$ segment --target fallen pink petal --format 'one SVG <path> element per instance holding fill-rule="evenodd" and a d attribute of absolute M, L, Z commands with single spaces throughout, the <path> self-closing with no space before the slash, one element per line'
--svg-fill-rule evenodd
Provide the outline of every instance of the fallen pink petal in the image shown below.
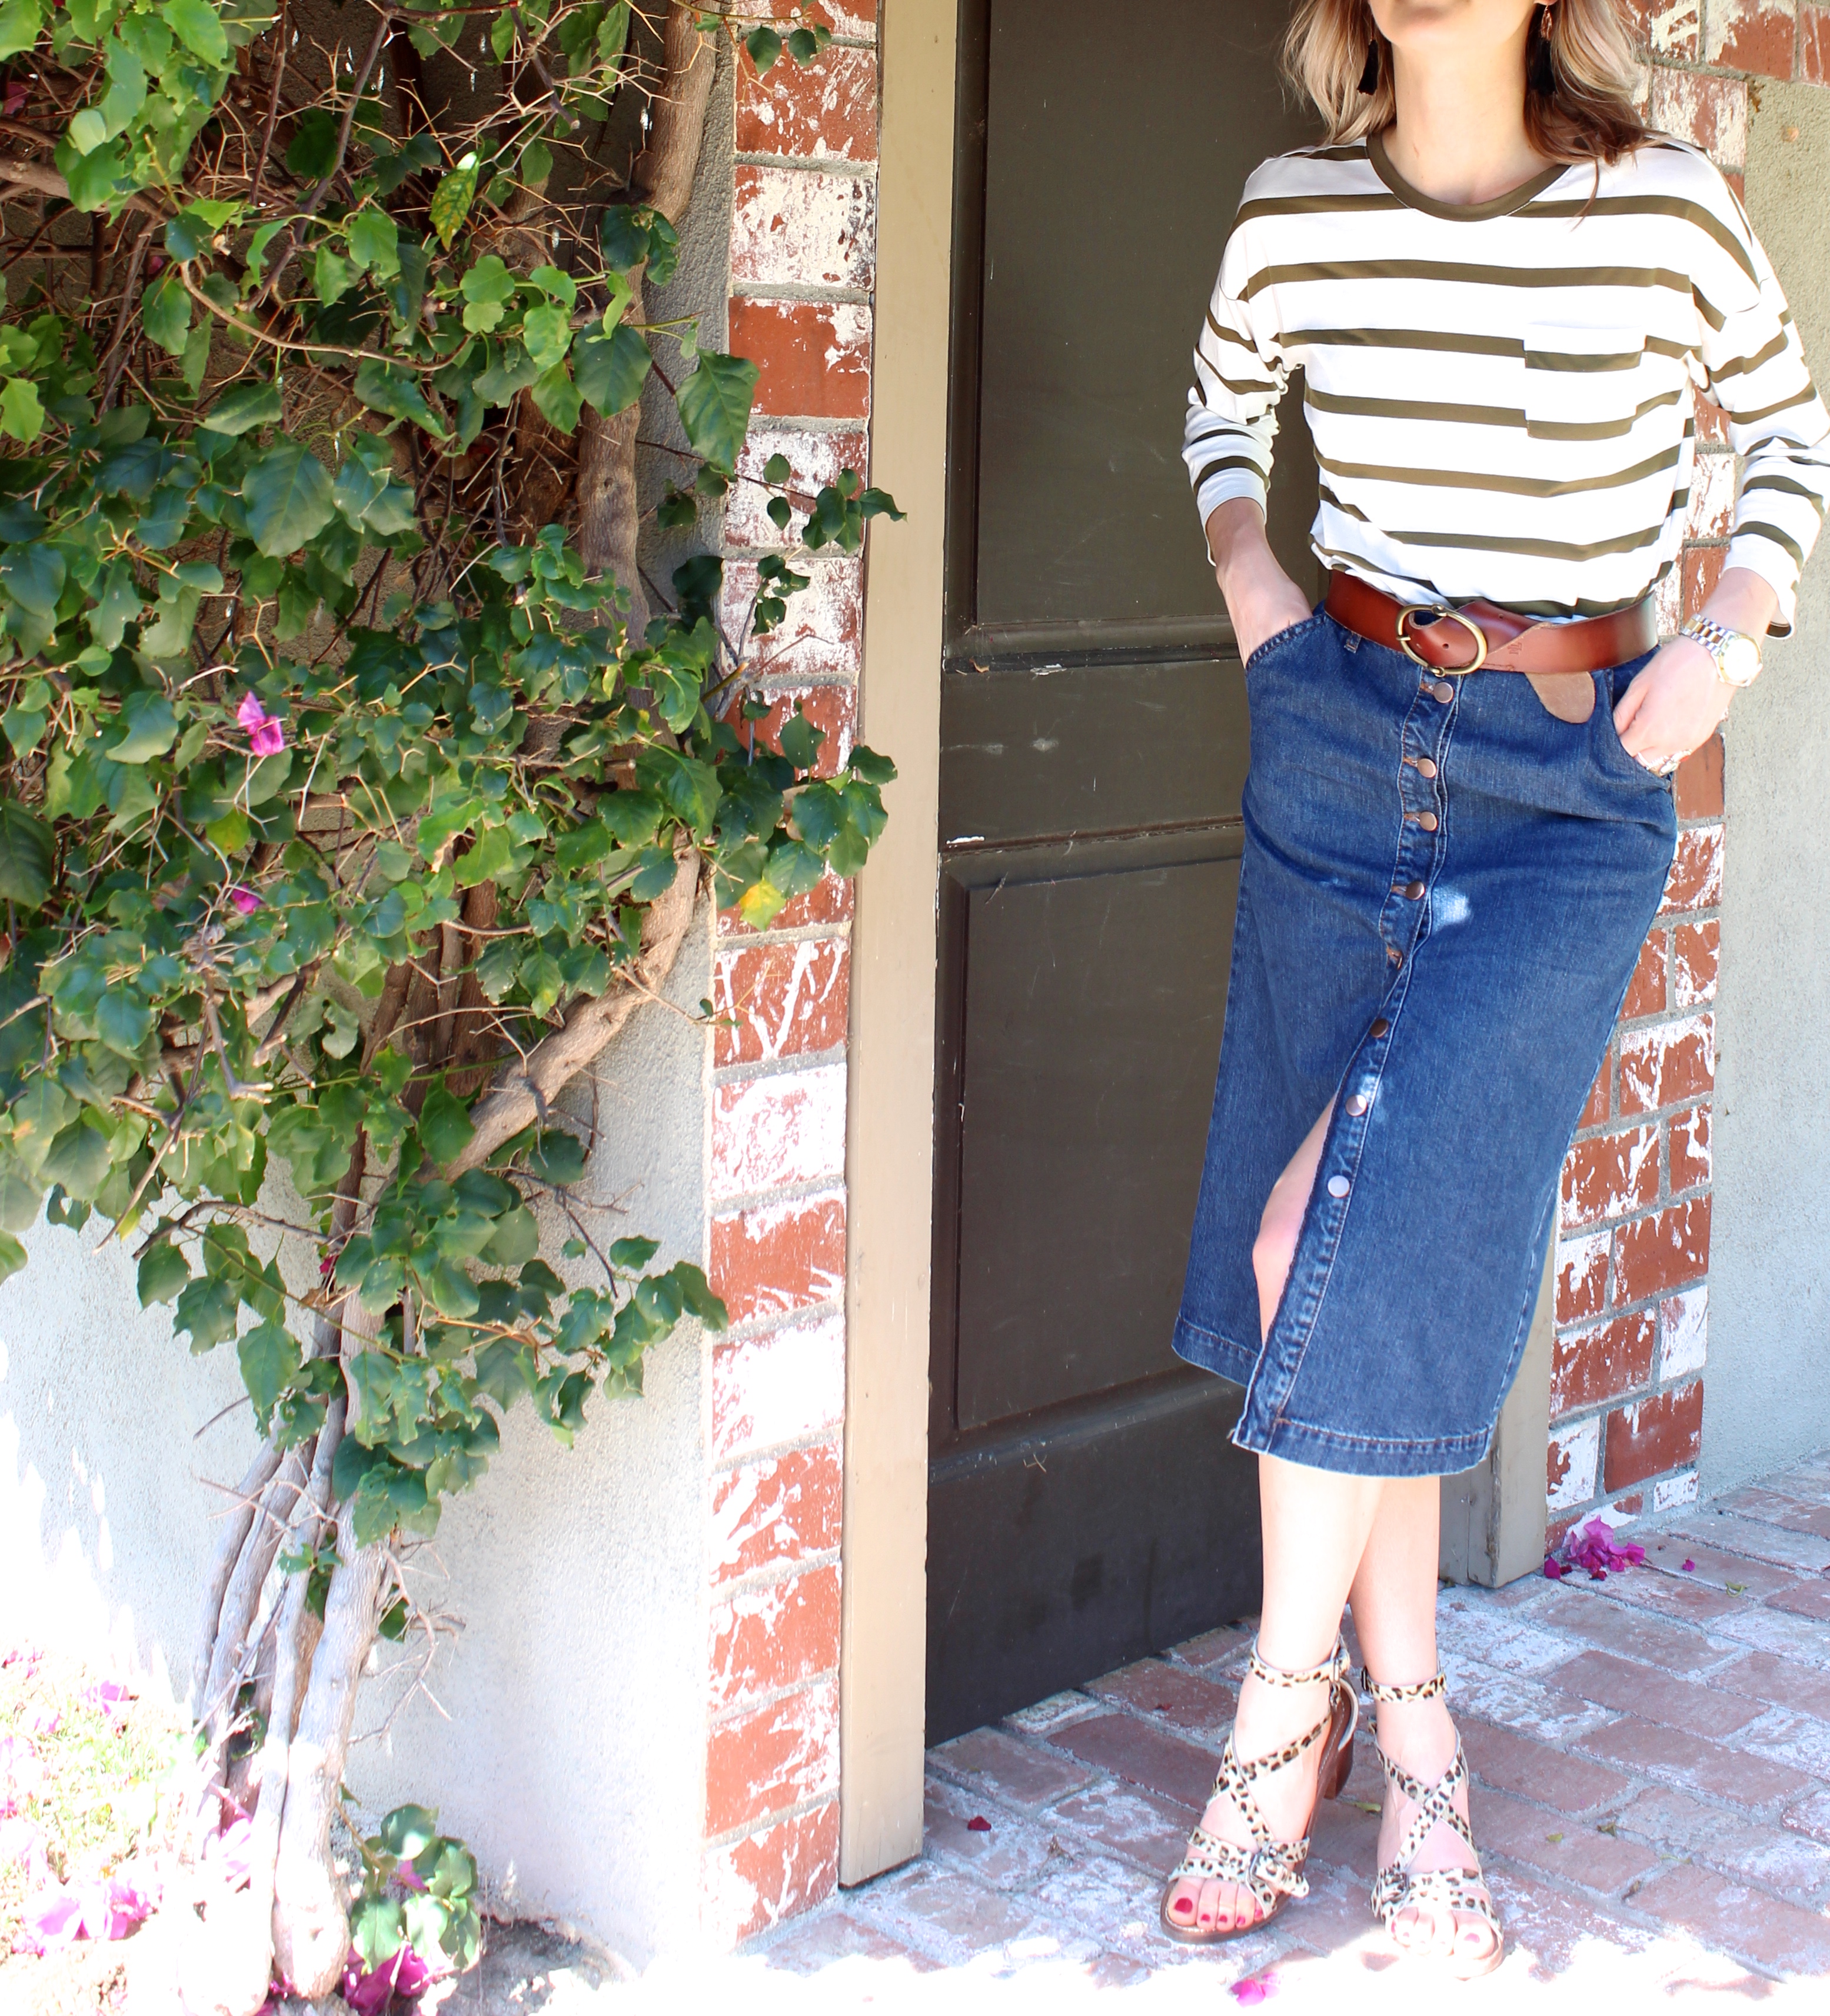
<path fill-rule="evenodd" d="M 341 1993 L 345 2003 L 359 2016 L 386 2016 L 397 2002 L 416 2002 L 432 1982 L 432 1970 L 408 1944 L 373 1971 L 366 1970 L 359 1954 L 352 1948 L 346 1962 Z"/>
<path fill-rule="evenodd" d="M 262 906 L 262 899 L 258 894 L 242 885 L 233 885 L 228 891 L 228 900 L 243 916 L 250 916 Z"/>
<path fill-rule="evenodd" d="M 982 1816 L 974 1815 L 966 1823 L 967 1830 L 972 1831 L 991 1831 L 991 1823 Z"/>
<path fill-rule="evenodd" d="M 62 1885 L 52 1881 L 27 1900 L 23 1914 L 27 1939 L 40 1953 L 49 1953 L 74 1943 L 83 1933 L 83 1916 L 81 1899 Z"/>
<path fill-rule="evenodd" d="M 1644 1564 L 1645 1550 L 1637 1543 L 1616 1542 L 1612 1528 L 1602 1518 L 1594 1516 L 1572 1530 L 1565 1538 L 1562 1552 L 1566 1568 L 1583 1568 L 1591 1579 L 1598 1581 L 1629 1567 Z M 1546 1573 L 1551 1573 L 1551 1564 L 1547 1561 Z"/>
<path fill-rule="evenodd" d="M 1230 1993 L 1237 2002 L 1248 2006 L 1259 2003 L 1274 1996 L 1278 1991 L 1276 1975 L 1268 1971 L 1262 1975 L 1248 1977 L 1231 1985 Z"/>
<path fill-rule="evenodd" d="M 1686 1559 L 1681 1564 L 1682 1572 L 1695 1572 L 1695 1564 L 1694 1560 Z M 1829 1569 L 1825 1572 L 1830 1572 Z"/>

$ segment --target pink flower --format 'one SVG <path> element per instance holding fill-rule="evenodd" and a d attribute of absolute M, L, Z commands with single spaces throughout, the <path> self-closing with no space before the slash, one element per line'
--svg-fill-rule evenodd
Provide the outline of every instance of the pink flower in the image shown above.
<path fill-rule="evenodd" d="M 1273 1997 L 1278 1993 L 1278 1985 L 1275 1972 L 1268 1969 L 1262 1975 L 1246 1978 L 1231 1984 L 1230 1992 L 1235 2000 L 1244 2005 L 1258 2004 Z"/>
<path fill-rule="evenodd" d="M 244 1815 L 219 1831 L 205 1837 L 202 1846 L 202 1859 L 206 1870 L 232 1889 L 239 1889 L 250 1881 L 252 1821 Z"/>
<path fill-rule="evenodd" d="M 1605 1579 L 1608 1571 L 1618 1571 L 1628 1567 L 1644 1564 L 1644 1549 L 1634 1543 L 1616 1543 L 1612 1528 L 1606 1521 L 1596 1515 L 1574 1529 L 1564 1539 L 1563 1558 L 1570 1567 L 1585 1568 L 1592 1579 Z"/>
<path fill-rule="evenodd" d="M 236 721 L 249 733 L 250 753 L 263 758 L 280 753 L 286 745 L 283 729 L 277 718 L 268 715 L 258 696 L 250 692 L 244 697 L 237 711 Z"/>
<path fill-rule="evenodd" d="M 228 899 L 243 916 L 250 916 L 262 905 L 262 899 L 258 894 L 243 885 L 232 885 L 227 892 Z"/>
<path fill-rule="evenodd" d="M 27 1900 L 23 1911 L 27 1940 L 41 1955 L 74 1943 L 83 1933 L 83 1914 L 80 1899 L 62 1884 L 50 1881 Z"/>
<path fill-rule="evenodd" d="M 416 2003 L 433 1980 L 431 1968 L 415 1953 L 411 1946 L 405 1944 L 375 1970 L 367 1971 L 353 1946 L 346 1960 L 342 1989 L 343 1999 L 358 2016 L 387 2016 L 397 2003 Z"/>
<path fill-rule="evenodd" d="M 130 1882 L 117 1875 L 85 1887 L 80 1893 L 83 1930 L 88 1937 L 99 1942 L 124 1939 L 145 1920 L 151 1909 L 149 1900 Z"/>
<path fill-rule="evenodd" d="M 103 1715 L 112 1726 L 117 1726 L 124 1723 L 132 1701 L 130 1691 L 124 1685 L 112 1681 L 100 1681 L 85 1688 L 83 1697 L 87 1704 Z"/>

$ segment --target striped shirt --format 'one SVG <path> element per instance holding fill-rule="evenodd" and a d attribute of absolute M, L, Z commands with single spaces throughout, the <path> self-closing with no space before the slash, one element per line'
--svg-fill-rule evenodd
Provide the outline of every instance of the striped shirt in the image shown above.
<path fill-rule="evenodd" d="M 1698 391 L 1720 406 L 1743 468 L 1727 564 L 1759 573 L 1779 595 L 1778 634 L 1791 626 L 1799 573 L 1830 501 L 1830 418 L 1812 385 L 1784 295 L 1739 203 L 1717 169 L 1695 148 L 1660 136 L 1611 167 L 1554 167 L 1498 200 L 1474 207 L 1441 204 L 1409 187 L 1374 140 L 1299 150 L 1265 162 L 1248 182 L 1196 351 L 1184 449 L 1202 521 L 1224 500 L 1266 499 L 1278 401 L 1297 367 L 1321 476 L 1313 546 L 1325 567 L 1348 569 L 1406 601 L 1487 599 L 1545 617 L 1602 614 L 1634 604 L 1677 565 L 1692 491 Z"/>

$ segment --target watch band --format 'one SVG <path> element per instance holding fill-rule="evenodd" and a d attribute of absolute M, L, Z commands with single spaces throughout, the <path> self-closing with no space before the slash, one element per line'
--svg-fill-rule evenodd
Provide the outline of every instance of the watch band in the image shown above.
<path fill-rule="evenodd" d="M 1699 614 L 1684 624 L 1680 634 L 1699 643 L 1713 658 L 1718 677 L 1726 684 L 1739 689 L 1749 684 L 1761 668 L 1759 641 L 1708 617 Z M 1752 670 L 1738 677 L 1728 670 L 1731 656 L 1745 662 L 1751 658 Z"/>

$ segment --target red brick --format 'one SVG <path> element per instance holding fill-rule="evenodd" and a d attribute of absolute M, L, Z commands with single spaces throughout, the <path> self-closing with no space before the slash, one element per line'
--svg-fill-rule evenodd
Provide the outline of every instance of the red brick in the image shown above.
<path fill-rule="evenodd" d="M 1192 1809 L 1201 1809 L 1210 1796 L 1218 1763 L 1216 1756 L 1133 1715 L 1114 1714 L 1093 1717 L 1072 1723 L 1052 1738 L 1054 1746 L 1133 1784 L 1143 1786 Z"/>
<path fill-rule="evenodd" d="M 1664 1012 L 1666 1006 L 1666 975 L 1668 934 L 1662 930 L 1654 930 L 1642 947 L 1621 1009 L 1622 1019 L 1633 1021 Z"/>
<path fill-rule="evenodd" d="M 1721 901 L 1724 829 L 1718 824 L 1687 830 L 1680 833 L 1662 907 L 1664 912 L 1713 908 Z"/>
<path fill-rule="evenodd" d="M 763 1568 L 802 1562 L 809 1556 L 838 1548 L 840 1541 L 843 1490 L 841 1445 L 835 1439 L 809 1449 L 794 1451 L 742 1467 L 715 1481 L 712 1510 L 712 1571 L 715 1583 L 732 1580 Z"/>
<path fill-rule="evenodd" d="M 769 711 L 753 724 L 758 747 L 775 748 L 784 725 L 798 711 L 823 735 L 815 761 L 815 775 L 830 777 L 842 772 L 856 743 L 857 692 L 855 686 L 832 684 L 778 686 L 768 679 L 769 667 L 758 667 L 758 675 L 766 682 L 756 697 L 769 704 Z M 810 644 L 822 657 L 831 651 L 835 640 L 841 650 L 845 642 L 810 635 L 784 639 L 780 649 L 788 657 Z M 738 733 L 747 742 L 751 724 L 745 723 Z"/>
<path fill-rule="evenodd" d="M 1675 779 L 1676 808 L 1680 819 L 1720 819 L 1724 814 L 1724 743 L 1719 730 L 1695 751 L 1680 767 Z"/>
<path fill-rule="evenodd" d="M 1695 61 L 1699 49 L 1700 0 L 1626 0 L 1626 11 L 1632 21 L 1636 45 L 1643 52 L 1677 63 Z"/>
<path fill-rule="evenodd" d="M 827 1899 L 837 1888 L 839 1838 L 838 1806 L 835 1798 L 810 1811 L 705 1852 L 700 1917 L 708 1937 L 721 1947 L 733 1945 Z"/>
<path fill-rule="evenodd" d="M 1555 1421 L 1572 1413 L 1630 1393 L 1650 1383 L 1656 1352 L 1657 1327 L 1652 1310 L 1643 1310 L 1602 1325 L 1559 1334 L 1555 1341 L 1551 1386 L 1551 1419 Z"/>
<path fill-rule="evenodd" d="M 1811 1779 L 1789 1766 L 1717 1744 L 1693 1732 L 1628 1718 L 1579 1739 L 1580 1749 L 1630 1771 L 1742 1806 L 1762 1807 L 1779 1799 L 1795 1798 L 1814 1788 Z"/>
<path fill-rule="evenodd" d="M 1758 1966 L 1780 1974 L 1820 1976 L 1830 1971 L 1830 1919 L 1691 1864 L 1684 1864 L 1652 1879 L 1636 1892 L 1633 1905 L 1709 1945 L 1738 1953 Z"/>
<path fill-rule="evenodd" d="M 1716 1502 L 1722 1511 L 1745 1516 L 1789 1532 L 1830 1539 L 1830 1507 L 1814 1497 L 1802 1497 L 1774 1485 L 1754 1485 L 1724 1495 Z"/>
<path fill-rule="evenodd" d="M 1830 1621 L 1830 1582 L 1797 1583 L 1791 1589 L 1775 1593 L 1767 1599 L 1768 1607 L 1821 1621 Z"/>
<path fill-rule="evenodd" d="M 1547 1505 L 1551 1512 L 1564 1511 L 1587 1503 L 1597 1492 L 1599 1463 L 1599 1423 L 1591 1420 L 1551 1434 L 1547 1449 Z"/>
<path fill-rule="evenodd" d="M 1759 1701 L 1830 1720 L 1830 1674 L 1766 1652 L 1750 1652 L 1712 1676 L 1712 1683 Z"/>
<path fill-rule="evenodd" d="M 1547 1592 L 1529 1613 L 1535 1627 L 1554 1627 L 1583 1643 L 1670 1672 L 1699 1676 L 1717 1662 L 1723 1654 L 1698 1632 L 1625 1608 L 1601 1592 L 1615 1588 L 1616 1577 L 1601 1586 L 1580 1579 Z"/>
<path fill-rule="evenodd" d="M 1661 1571 L 1659 1579 L 1686 1588 L 1701 1586 L 1762 1600 L 1775 1592 L 1799 1586 L 1799 1576 L 1785 1569 L 1712 1547 L 1699 1540 L 1669 1535 L 1650 1535 L 1644 1541 L 1649 1565 Z M 1830 1679 L 1826 1680 L 1824 1699 L 1830 1703 Z"/>
<path fill-rule="evenodd" d="M 980 1729 L 942 1744 L 929 1753 L 931 1765 L 949 1777 L 963 1780 L 968 1787 L 1021 1809 L 1033 1810 L 1052 1803 L 1064 1794 L 1088 1784 L 1093 1771 L 1046 1747 L 1021 1741 L 996 1729 Z"/>
<path fill-rule="evenodd" d="M 1656 1201 L 1659 1191 L 1658 1127 L 1644 1125 L 1634 1129 L 1584 1138 L 1574 1143 L 1563 1165 L 1561 1180 L 1561 1222 L 1565 1228 L 1582 1226 L 1646 1208 Z"/>
<path fill-rule="evenodd" d="M 711 1608 L 710 1705 L 714 1714 L 734 1707 L 746 1700 L 798 1683 L 836 1669 L 838 1660 L 841 1582 L 837 1567 L 824 1567 L 758 1589 L 740 1591 Z"/>
<path fill-rule="evenodd" d="M 1785 1828 L 1741 1820 L 1679 1792 L 1661 1788 L 1643 1792 L 1619 1818 L 1621 1832 L 1658 1843 L 1670 1852 L 1670 1861 L 1689 1858 L 1739 1879 L 1751 1878 L 1782 1894 L 1815 1893 L 1830 1876 L 1830 1850 Z"/>
<path fill-rule="evenodd" d="M 1614 1276 L 1616 1305 L 1624 1305 L 1678 1289 L 1702 1278 L 1708 1272 L 1712 1201 L 1706 1194 L 1682 1201 L 1623 1226 L 1615 1235 Z"/>
<path fill-rule="evenodd" d="M 1478 1785 L 1471 1794 L 1470 1818 L 1482 1853 L 1494 1852 L 1590 1888 L 1616 1892 L 1659 1865 L 1656 1852 L 1590 1828 L 1563 1828 L 1540 1807 Z"/>
<path fill-rule="evenodd" d="M 735 144 L 738 153 L 868 162 L 876 159 L 877 143 L 877 63 L 874 50 L 833 47 L 805 67 L 785 57 L 759 77 L 747 52 L 739 58 L 736 105 Z"/>
<path fill-rule="evenodd" d="M 836 1298 L 842 1293 L 845 1266 L 845 1216 L 843 1196 L 829 1195 L 765 1205 L 711 1221 L 708 1276 L 713 1291 L 722 1298 L 732 1323 L 783 1313 Z"/>
<path fill-rule="evenodd" d="M 1601 1066 L 1578 1123 L 1579 1128 L 1604 1124 L 1610 1116 L 1611 1082 L 1613 1058 L 1611 1047 Z"/>
<path fill-rule="evenodd" d="M 1713 1015 L 1706 1013 L 1623 1035 L 1620 1046 L 1620 1095 L 1622 1114 L 1652 1111 L 1712 1091 L 1714 1076 L 1714 1031 Z"/>
<path fill-rule="evenodd" d="M 1703 59 L 1720 67 L 1789 80 L 1792 76 L 1796 38 L 1793 0 L 1708 0 Z"/>
<path fill-rule="evenodd" d="M 1185 1847 L 1194 1816 L 1193 1809 L 1135 1787 L 1103 1784 L 1075 1794 L 1057 1805 L 1052 1814 L 1089 1838 L 1105 1851 L 1133 1863 L 1165 1871 L 1176 1863 Z"/>
<path fill-rule="evenodd" d="M 877 0 L 762 0 L 762 3 L 751 9 L 753 14 L 778 20 L 793 20 L 823 24 L 837 34 L 866 39 L 874 38 L 878 17 Z"/>
<path fill-rule="evenodd" d="M 722 1026 L 716 1030 L 715 1058 L 718 1066 L 768 1061 L 838 1048 L 846 1042 L 848 1021 L 849 945 L 845 939 L 829 938 L 753 946 L 721 945 L 714 964 L 712 1001 Z"/>
<path fill-rule="evenodd" d="M 1681 614 L 1685 621 L 1699 614 L 1714 592 L 1724 567 L 1727 549 L 1725 546 L 1687 546 L 1682 555 Z"/>
<path fill-rule="evenodd" d="M 1673 1623 L 1708 1630 L 1724 1620 L 1738 1620 L 1745 1616 L 1748 1606 L 1743 1597 L 1682 1575 L 1615 1572 L 1608 1575 L 1599 1591 L 1607 1602 Z M 1622 1512 L 1636 1514 L 1643 1510 L 1645 1494 L 1641 1490 L 1614 1498 L 1613 1503 Z"/>
<path fill-rule="evenodd" d="M 1582 1699 L 1650 1721 L 1716 1738 L 1726 1737 L 1755 1719 L 1762 1711 L 1752 1701 L 1724 1695 L 1713 1687 L 1677 1678 L 1599 1651 L 1587 1651 L 1566 1665 L 1543 1676 L 1544 1683 L 1579 1696 Z"/>
<path fill-rule="evenodd" d="M 1556 1256 L 1556 1288 L 1555 1320 L 1560 1325 L 1581 1322 L 1599 1314 L 1605 1305 L 1611 1244 L 1609 1235 L 1604 1233 L 1581 1239 L 1558 1241 Z"/>
<path fill-rule="evenodd" d="M 1706 77 L 1654 66 L 1652 81 L 1649 118 L 1653 127 L 1702 148 L 1724 167 L 1740 169 L 1745 159 L 1747 117 L 1747 86 L 1743 80 Z"/>
<path fill-rule="evenodd" d="M 1697 393 L 1695 400 L 1695 407 L 1698 446 L 1699 449 L 1707 446 L 1724 446 L 1727 445 L 1727 418 L 1724 410 L 1705 394 Z"/>
<path fill-rule="evenodd" d="M 855 905 L 854 882 L 828 871 L 812 890 L 791 899 L 770 923 L 770 930 L 783 931 L 840 924 L 850 921 Z M 735 909 L 726 909 L 719 914 L 718 930 L 721 937 L 753 935 Z"/>
<path fill-rule="evenodd" d="M 1699 1379 L 1673 1390 L 1618 1408 L 1608 1416 L 1605 1432 L 1604 1488 L 1611 1493 L 1695 1460 L 1700 1446 L 1703 1399 L 1702 1381 Z"/>
<path fill-rule="evenodd" d="M 810 301 L 773 302 L 738 297 L 729 303 L 729 340 L 733 354 L 751 359 L 759 366 L 755 410 L 764 415 L 863 420 L 870 411 L 870 312 L 863 304 Z"/>
<path fill-rule="evenodd" d="M 1469 1718 L 1461 1723 L 1461 1739 L 1472 1772 L 1481 1783 L 1571 1816 L 1580 1816 L 1615 1803 L 1630 1790 L 1629 1782 L 1613 1771 L 1508 1730 Z"/>
<path fill-rule="evenodd" d="M 1222 1744 L 1234 1715 L 1235 1690 L 1164 1661 L 1152 1659 L 1134 1663 L 1088 1685 L 1087 1691 L 1101 1699 L 1165 1721 L 1217 1747 Z"/>
<path fill-rule="evenodd" d="M 767 1816 L 837 1790 L 838 1777 L 838 1688 L 836 1676 L 787 1696 L 747 1715 L 715 1725 L 708 1735 L 706 1762 L 705 1832 L 714 1836 L 751 1824 Z"/>
<path fill-rule="evenodd" d="M 857 175 L 827 174 L 794 167 L 740 164 L 734 169 L 734 203 L 730 247 L 730 274 L 733 283 L 763 290 L 807 286 L 869 291 L 874 278 L 875 214 L 874 185 Z"/>
<path fill-rule="evenodd" d="M 1800 80 L 1818 85 L 1830 85 L 1830 7 L 1807 4 L 1800 7 L 1798 27 L 1797 74 Z"/>
<path fill-rule="evenodd" d="M 1720 922 L 1713 919 L 1694 924 L 1680 924 L 1673 934 L 1675 1005 L 1681 1007 L 1691 1006 L 1713 999 L 1717 988 L 1720 961 Z"/>
<path fill-rule="evenodd" d="M 1706 1104 L 1674 1115 L 1670 1122 L 1669 1151 L 1670 1187 L 1673 1193 L 1708 1183 L 1711 1179 L 1710 1107 Z"/>

